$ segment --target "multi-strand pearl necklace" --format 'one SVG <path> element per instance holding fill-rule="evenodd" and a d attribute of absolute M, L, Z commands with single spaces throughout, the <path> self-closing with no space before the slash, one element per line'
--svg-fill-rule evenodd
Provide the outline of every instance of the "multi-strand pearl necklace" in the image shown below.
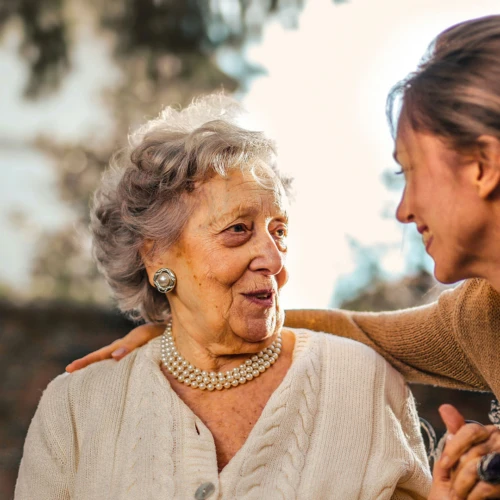
<path fill-rule="evenodd" d="M 282 345 L 280 333 L 275 341 L 269 346 L 247 360 L 238 367 L 230 371 L 223 372 L 205 371 L 195 367 L 182 357 L 177 350 L 175 344 L 172 334 L 172 324 L 169 322 L 162 337 L 161 344 L 161 360 L 166 369 L 179 381 L 190 387 L 211 391 L 216 390 L 229 389 L 252 380 L 272 366 L 276 361 L 281 351 Z"/>

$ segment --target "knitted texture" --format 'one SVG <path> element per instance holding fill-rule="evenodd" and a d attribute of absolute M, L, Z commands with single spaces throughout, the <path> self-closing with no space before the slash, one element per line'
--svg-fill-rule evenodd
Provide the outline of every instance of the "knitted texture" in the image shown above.
<path fill-rule="evenodd" d="M 303 327 L 354 339 L 375 349 L 411 382 L 431 384 L 460 389 L 491 391 L 500 399 L 499 343 L 500 339 L 500 295 L 484 280 L 472 279 L 464 282 L 457 288 L 443 292 L 436 302 L 425 306 L 385 313 L 363 313 L 335 310 L 324 311 L 316 310 L 289 312 L 286 325 Z"/>
<path fill-rule="evenodd" d="M 424 499 L 429 491 L 430 477 L 412 396 L 400 375 L 371 349 L 350 340 L 301 330 L 295 332 L 296 339 L 292 365 L 282 382 L 272 395 L 243 446 L 219 474 L 213 437 L 208 429 L 172 389 L 160 369 L 160 339 L 155 339 L 120 362 L 108 361 L 95 364 L 77 373 L 56 378 L 45 391 L 28 433 L 15 494 L 17 500 L 48 499 L 54 500 L 73 499 L 192 499 L 201 484 L 212 483 L 216 489 L 210 499 L 237 498 L 258 499 Z"/>

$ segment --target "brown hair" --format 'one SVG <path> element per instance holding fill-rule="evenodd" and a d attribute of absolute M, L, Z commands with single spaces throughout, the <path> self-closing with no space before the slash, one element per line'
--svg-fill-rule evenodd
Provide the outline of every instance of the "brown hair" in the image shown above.
<path fill-rule="evenodd" d="M 387 102 L 387 115 L 394 137 L 400 119 L 417 131 L 425 131 L 443 137 L 454 149 L 463 150 L 474 146 L 479 136 L 488 135 L 500 138 L 500 15 L 493 15 L 460 23 L 442 32 L 432 43 L 416 71 L 394 86 L 390 91 Z M 397 111 L 396 103 L 401 103 Z"/>
<path fill-rule="evenodd" d="M 196 186 L 208 181 L 215 175 L 227 176 L 233 168 L 251 172 L 259 183 L 272 190 L 283 187 L 289 195 L 290 180 L 280 174 L 277 168 L 274 142 L 262 133 L 248 130 L 236 124 L 245 114 L 237 102 L 220 93 L 195 100 L 189 107 L 179 111 L 171 107 L 166 107 L 158 118 L 147 123 L 129 137 L 130 146 L 120 155 L 115 156 L 110 167 L 104 174 L 99 188 L 95 194 L 91 212 L 91 230 L 94 257 L 112 290 L 121 310 L 134 319 L 143 319 L 147 321 L 162 321 L 170 313 L 169 300 L 150 285 L 141 253 L 145 240 L 154 241 L 153 251 L 167 248 L 178 239 L 195 206 Z"/>

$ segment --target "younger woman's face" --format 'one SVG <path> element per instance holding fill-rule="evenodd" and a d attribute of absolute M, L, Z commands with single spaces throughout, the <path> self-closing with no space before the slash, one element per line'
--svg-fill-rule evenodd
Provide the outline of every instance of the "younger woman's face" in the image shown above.
<path fill-rule="evenodd" d="M 434 274 L 438 280 L 444 283 L 451 283 L 476 275 L 477 266 L 481 259 L 481 252 L 486 234 L 487 221 L 485 217 L 484 202 L 478 195 L 474 182 L 478 166 L 476 160 L 471 156 L 467 157 L 451 149 L 440 137 L 424 132 L 418 132 L 403 123 L 398 130 L 394 157 L 400 165 L 405 178 L 405 188 L 396 213 L 397 219 L 403 223 L 414 223 L 420 233 L 427 252 L 435 262 Z"/>

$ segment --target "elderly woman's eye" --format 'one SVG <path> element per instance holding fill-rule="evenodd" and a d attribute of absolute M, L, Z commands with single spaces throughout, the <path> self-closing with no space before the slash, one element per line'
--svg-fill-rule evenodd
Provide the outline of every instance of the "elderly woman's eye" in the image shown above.
<path fill-rule="evenodd" d="M 228 228 L 231 232 L 240 233 L 245 232 L 246 228 L 244 224 L 236 224 Z"/>

